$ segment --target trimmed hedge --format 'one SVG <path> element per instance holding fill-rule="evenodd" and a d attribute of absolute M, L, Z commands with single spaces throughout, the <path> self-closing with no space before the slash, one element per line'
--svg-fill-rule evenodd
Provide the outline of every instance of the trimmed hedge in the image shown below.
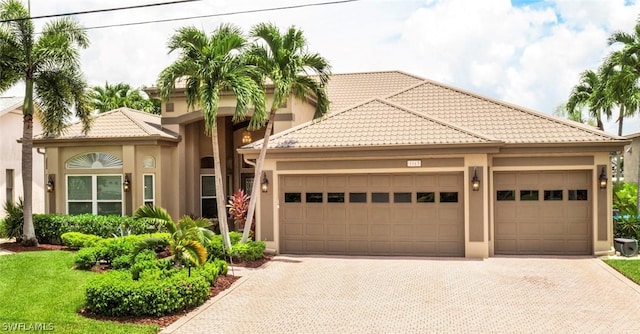
<path fill-rule="evenodd" d="M 231 254 L 236 261 L 245 262 L 253 261 L 261 258 L 264 256 L 264 252 L 266 248 L 266 244 L 262 241 L 249 241 L 244 244 L 239 243 L 243 233 L 235 232 L 230 232 L 230 238 L 232 245 Z M 209 259 L 224 259 L 228 257 L 228 254 L 225 254 L 221 235 L 215 235 L 206 247 L 207 249 Z"/>
<path fill-rule="evenodd" d="M 209 297 L 210 285 L 206 278 L 200 275 L 192 275 L 190 278 L 185 270 L 165 278 L 133 280 L 129 271 L 117 271 L 113 270 L 96 276 L 88 281 L 86 289 L 86 310 L 98 314 L 110 316 L 160 316 L 172 313 L 176 311 L 200 305 Z"/>
<path fill-rule="evenodd" d="M 138 219 L 127 216 L 104 216 L 88 214 L 76 215 L 40 214 L 33 214 L 33 220 L 37 238 L 40 243 L 48 243 L 59 244 L 61 241 L 61 235 L 67 232 L 78 232 L 96 235 L 104 238 L 108 238 L 122 235 L 124 231 L 131 234 L 140 234 L 149 233 L 150 229 L 161 230 L 165 227 L 158 227 L 146 219 Z"/>
<path fill-rule="evenodd" d="M 94 247 L 103 239 L 102 237 L 90 234 L 86 234 L 79 232 L 66 232 L 61 235 L 62 244 L 72 249 L 77 249 L 87 247 Z"/>
<path fill-rule="evenodd" d="M 165 247 L 168 245 L 168 240 L 170 236 L 168 233 L 153 233 L 155 234 L 135 235 L 131 235 L 122 237 L 102 239 L 93 247 L 81 248 L 76 255 L 74 261 L 78 269 L 89 269 L 98 262 L 111 264 L 115 269 L 123 269 L 131 267 L 131 254 L 137 244 L 151 236 L 152 237 L 167 241 Z M 147 254 L 154 253 L 151 249 L 149 252 L 142 252 Z M 141 255 L 139 254 L 136 261 Z"/>
<path fill-rule="evenodd" d="M 211 287 L 215 282 L 219 274 L 226 274 L 227 270 L 226 262 L 219 260 L 191 269 L 191 277 L 188 269 L 176 269 L 170 267 L 171 262 L 166 260 L 144 260 L 136 263 L 133 267 L 140 266 L 134 274 L 134 267 L 131 271 L 113 270 L 93 277 L 88 281 L 85 293 L 87 302 L 86 309 L 93 313 L 110 316 L 160 316 L 172 313 L 176 311 L 200 305 L 208 298 Z"/>

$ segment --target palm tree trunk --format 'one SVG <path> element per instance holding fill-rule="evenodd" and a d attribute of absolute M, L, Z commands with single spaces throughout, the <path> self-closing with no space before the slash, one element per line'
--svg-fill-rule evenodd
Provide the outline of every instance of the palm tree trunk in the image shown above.
<path fill-rule="evenodd" d="M 618 120 L 618 136 L 622 136 L 623 124 L 624 117 L 625 113 L 625 107 L 621 105 L 620 110 L 620 114 Z M 619 183 L 621 178 L 621 166 L 622 158 L 619 154 L 616 158 L 616 183 Z"/>
<path fill-rule="evenodd" d="M 224 192 L 224 184 L 222 177 L 222 173 L 219 148 L 219 142 L 217 128 L 217 126 L 212 129 L 211 135 L 213 148 L 214 170 L 215 185 L 218 214 L 218 222 L 224 245 L 227 250 L 231 250 L 231 245 L 227 221 L 226 208 L 226 200 Z"/>
<path fill-rule="evenodd" d="M 33 113 L 34 109 L 33 104 L 33 79 L 26 79 L 26 91 L 23 109 L 23 127 L 22 150 L 22 172 L 23 194 L 23 239 L 22 244 L 27 245 L 34 246 L 38 244 L 35 234 L 32 217 L 33 165 Z"/>
<path fill-rule="evenodd" d="M 260 192 L 261 175 L 263 171 L 263 167 L 266 154 L 268 148 L 268 144 L 272 130 L 277 108 L 272 108 L 269 115 L 261 150 L 255 166 L 254 179 L 247 214 L 247 219 L 244 228 L 241 243 L 245 243 L 248 239 L 252 224 L 256 206 L 257 204 L 257 198 Z"/>

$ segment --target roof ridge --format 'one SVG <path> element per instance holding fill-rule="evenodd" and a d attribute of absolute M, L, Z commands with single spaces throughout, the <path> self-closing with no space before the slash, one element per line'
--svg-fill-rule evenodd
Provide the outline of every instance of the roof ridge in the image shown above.
<path fill-rule="evenodd" d="M 424 81 L 404 90 L 385 97 L 385 99 L 391 98 L 410 90 L 425 84 L 429 84 L 460 93 L 476 99 L 499 105 L 521 113 L 529 114 L 536 117 L 543 118 L 549 121 L 565 125 L 588 132 L 595 135 L 606 137 L 610 139 L 625 139 L 616 135 L 612 135 L 603 131 L 597 130 L 580 123 L 552 116 L 543 112 L 536 111 L 532 109 L 503 101 L 483 95 L 464 89 L 439 82 L 429 79 L 424 79 Z"/>
<path fill-rule="evenodd" d="M 439 124 L 476 137 L 485 140 L 495 142 L 503 142 L 502 140 L 485 135 L 469 129 L 467 129 L 456 124 L 442 120 L 427 114 L 406 107 L 384 99 L 376 98 L 375 100 L 379 101 L 395 108 L 403 110 L 411 113 L 415 115 Z"/>
<path fill-rule="evenodd" d="M 131 112 L 138 113 L 142 113 L 144 112 L 140 111 L 126 107 L 122 107 L 115 110 L 120 110 L 121 113 L 140 128 L 140 129 L 148 135 L 152 135 L 152 134 L 148 129 L 146 125 L 147 124 L 141 124 L 141 122 L 130 114 Z"/>
<path fill-rule="evenodd" d="M 372 71 L 356 72 L 334 73 L 331 74 L 331 76 L 356 75 L 365 74 L 373 74 L 392 73 L 396 73 L 401 74 L 421 80 L 425 80 L 425 78 L 400 70 L 383 70 L 379 71 Z"/>

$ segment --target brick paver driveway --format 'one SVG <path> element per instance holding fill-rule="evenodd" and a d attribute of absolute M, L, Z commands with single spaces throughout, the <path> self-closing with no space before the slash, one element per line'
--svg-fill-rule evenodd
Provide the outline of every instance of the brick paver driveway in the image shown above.
<path fill-rule="evenodd" d="M 166 333 L 421 333 L 429 332 L 524 333 L 637 333 L 640 322 L 640 288 L 610 269 L 597 258 L 517 258 L 501 257 L 484 260 L 443 259 L 309 257 L 277 256 L 265 267 L 251 272 L 236 283 L 227 294 L 219 296 L 166 329 Z"/>

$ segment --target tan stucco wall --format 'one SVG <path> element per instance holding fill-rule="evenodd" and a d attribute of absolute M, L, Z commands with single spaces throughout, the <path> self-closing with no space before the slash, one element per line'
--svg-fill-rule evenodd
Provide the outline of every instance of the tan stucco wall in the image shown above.
<path fill-rule="evenodd" d="M 632 139 L 632 143 L 624 147 L 624 181 L 629 182 L 638 182 L 638 165 L 640 161 L 640 136 L 639 136 Z"/>

